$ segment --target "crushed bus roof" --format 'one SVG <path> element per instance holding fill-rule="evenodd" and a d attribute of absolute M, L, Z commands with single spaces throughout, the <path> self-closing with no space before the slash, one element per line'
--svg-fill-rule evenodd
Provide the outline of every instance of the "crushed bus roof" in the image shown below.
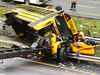
<path fill-rule="evenodd" d="M 43 7 L 32 6 L 28 5 L 21 5 L 16 8 L 21 8 L 31 12 L 33 12 L 37 14 L 39 14 L 45 16 L 51 14 L 49 13 L 54 13 L 55 11 L 55 10 L 43 8 Z"/>
<path fill-rule="evenodd" d="M 28 25 L 32 27 L 34 26 L 41 22 L 42 22 L 47 19 L 52 17 L 57 14 L 57 11 L 52 9 L 49 9 L 41 7 L 34 6 L 21 4 L 21 5 L 16 7 L 16 8 L 11 11 L 10 12 L 10 13 L 14 12 L 19 13 L 14 16 L 22 20 L 24 20 L 31 23 Z"/>

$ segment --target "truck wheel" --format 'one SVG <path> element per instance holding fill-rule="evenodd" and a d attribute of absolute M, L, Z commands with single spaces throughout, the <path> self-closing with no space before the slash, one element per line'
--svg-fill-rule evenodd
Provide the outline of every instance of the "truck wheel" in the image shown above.
<path fill-rule="evenodd" d="M 60 62 L 65 62 L 66 60 L 66 56 L 67 58 L 66 54 L 67 55 L 65 47 L 64 47 L 60 49 L 59 54 L 59 58 Z"/>
<path fill-rule="evenodd" d="M 30 4 L 29 0 L 25 0 L 25 4 L 28 5 Z"/>

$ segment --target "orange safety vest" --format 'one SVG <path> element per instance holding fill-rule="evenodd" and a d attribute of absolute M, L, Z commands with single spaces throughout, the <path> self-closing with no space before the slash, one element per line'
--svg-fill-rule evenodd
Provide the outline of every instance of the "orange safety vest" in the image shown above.
<path fill-rule="evenodd" d="M 78 0 L 72 0 L 72 2 L 76 2 Z"/>

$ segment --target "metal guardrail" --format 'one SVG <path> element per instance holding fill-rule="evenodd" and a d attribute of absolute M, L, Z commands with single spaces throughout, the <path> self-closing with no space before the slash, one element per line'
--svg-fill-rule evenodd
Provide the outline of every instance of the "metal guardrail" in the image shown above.
<path fill-rule="evenodd" d="M 100 62 L 100 57 L 93 56 L 85 55 L 81 55 L 81 53 L 78 57 L 75 53 L 71 53 L 66 57 L 71 58 L 72 58 L 80 60 L 91 61 L 96 62 Z M 79 62 L 78 61 L 78 63 L 79 63 Z"/>
<path fill-rule="evenodd" d="M 100 38 L 97 38 L 85 36 L 86 39 L 89 40 L 95 41 L 96 43 L 100 43 Z"/>
<path fill-rule="evenodd" d="M 71 16 L 82 17 L 92 19 L 96 19 L 100 20 L 100 16 L 98 15 L 85 13 L 75 12 L 65 10 L 65 12 L 66 12 Z"/>
<path fill-rule="evenodd" d="M 78 63 L 80 63 L 80 60 L 91 61 L 96 62 L 100 62 L 100 57 L 93 56 L 85 55 L 81 55 L 81 53 L 78 57 L 75 53 L 71 53 L 66 57 L 71 58 L 78 59 Z M 95 41 L 95 42 L 100 44 L 100 38 L 97 38 L 85 36 L 86 39 L 89 40 Z"/>

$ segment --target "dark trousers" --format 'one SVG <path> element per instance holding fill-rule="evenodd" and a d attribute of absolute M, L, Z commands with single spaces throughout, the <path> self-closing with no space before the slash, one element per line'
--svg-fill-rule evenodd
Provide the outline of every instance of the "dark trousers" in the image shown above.
<path fill-rule="evenodd" d="M 72 9 L 73 7 L 76 8 L 76 3 L 74 2 L 72 2 L 71 7 Z"/>
<path fill-rule="evenodd" d="M 89 40 L 87 40 L 87 44 L 90 45 L 97 45 L 97 43 L 93 41 Z"/>

